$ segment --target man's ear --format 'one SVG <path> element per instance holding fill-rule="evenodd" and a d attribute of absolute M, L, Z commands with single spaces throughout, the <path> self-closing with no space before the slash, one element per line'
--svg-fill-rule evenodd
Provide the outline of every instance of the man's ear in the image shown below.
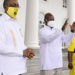
<path fill-rule="evenodd" d="M 4 6 L 5 11 L 9 10 L 8 9 L 8 7 L 6 6 Z"/>
<path fill-rule="evenodd" d="M 75 24 L 75 22 L 72 23 Z"/>
<path fill-rule="evenodd" d="M 44 19 L 45 22 L 47 22 L 47 19 Z"/>
<path fill-rule="evenodd" d="M 46 25 L 47 25 L 47 21 L 48 23 L 47 19 L 44 19 Z"/>
<path fill-rule="evenodd" d="M 45 22 L 45 19 L 44 20 Z"/>

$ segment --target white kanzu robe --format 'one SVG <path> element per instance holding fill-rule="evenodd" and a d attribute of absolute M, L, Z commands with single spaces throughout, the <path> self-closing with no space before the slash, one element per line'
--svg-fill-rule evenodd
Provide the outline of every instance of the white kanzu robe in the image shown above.
<path fill-rule="evenodd" d="M 40 47 L 40 62 L 41 66 L 40 69 L 43 70 L 50 70 L 58 68 L 61 68 L 63 66 L 62 55 L 62 42 L 68 42 L 72 39 L 73 35 L 74 34 L 70 32 L 68 35 L 64 35 L 63 31 L 61 30 L 52 29 L 48 26 L 45 25 L 44 28 L 40 29 L 39 33 Z"/>
<path fill-rule="evenodd" d="M 4 75 L 16 75 L 24 73 L 27 71 L 26 66 L 26 58 L 23 57 L 23 50 L 27 49 L 27 48 L 24 44 L 24 42 L 20 32 L 20 26 L 17 24 L 16 19 L 14 19 L 10 18 L 7 14 L 4 13 L 1 17 L 0 15 L 0 75 L 1 75 L 2 72 L 3 74 Z"/>

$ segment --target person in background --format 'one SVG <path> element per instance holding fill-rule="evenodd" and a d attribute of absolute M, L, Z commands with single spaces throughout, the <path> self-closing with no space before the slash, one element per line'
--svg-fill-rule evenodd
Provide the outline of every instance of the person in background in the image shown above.
<path fill-rule="evenodd" d="M 70 43 L 68 49 L 68 67 L 70 70 L 70 75 L 75 75 L 75 36 L 74 34 L 73 38 Z M 74 25 L 75 27 L 75 22 L 71 25 Z"/>
<path fill-rule="evenodd" d="M 0 14 L 0 75 L 17 75 L 22 74 L 27 72 L 26 63 L 26 58 L 30 58 L 29 59 L 33 58 L 34 54 L 34 53 L 32 49 L 27 47 L 24 43 L 23 37 L 21 35 L 20 31 L 20 27 L 18 23 L 17 24 L 17 20 L 16 18 L 19 8 L 18 0 L 4 0 L 3 7 L 4 7 L 5 13 L 4 12 L 1 16 Z"/>
<path fill-rule="evenodd" d="M 65 43 L 70 42 L 70 41 L 72 38 L 74 33 L 72 32 L 68 33 L 70 34 L 64 35 L 64 31 L 66 28 L 68 24 L 68 22 L 66 21 L 63 26 L 62 29 L 58 30 L 54 28 L 55 26 L 55 21 L 54 16 L 50 13 L 46 13 L 48 14 L 45 14 L 44 20 L 45 24 L 43 28 L 41 29 L 40 29 L 39 33 L 40 47 L 40 66 L 41 64 L 40 68 L 41 72 L 40 70 L 40 75 L 54 75 L 54 71 L 53 71 L 54 69 L 56 74 L 57 72 L 57 70 L 61 70 L 62 66 L 63 68 L 62 52 L 62 43 L 64 42 Z M 71 31 L 75 30 L 75 27 L 75 26 L 72 26 L 74 29 L 71 29 Z"/>

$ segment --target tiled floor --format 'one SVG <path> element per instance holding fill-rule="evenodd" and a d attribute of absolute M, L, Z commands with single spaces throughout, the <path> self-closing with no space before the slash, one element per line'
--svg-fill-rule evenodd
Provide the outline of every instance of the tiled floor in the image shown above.
<path fill-rule="evenodd" d="M 32 60 L 28 60 L 27 63 L 28 72 L 25 74 L 22 75 L 40 75 L 40 66 L 39 55 L 39 51 L 37 50 L 35 50 L 36 55 Z M 61 72 L 59 71 L 58 70 L 57 75 L 69 75 L 69 71 L 67 67 L 67 62 L 68 64 L 67 57 L 67 50 L 65 50 L 67 49 L 63 50 L 63 59 L 64 65 L 63 63 L 64 67 L 63 67 Z M 56 75 L 56 74 L 57 73 L 53 74 Z"/>

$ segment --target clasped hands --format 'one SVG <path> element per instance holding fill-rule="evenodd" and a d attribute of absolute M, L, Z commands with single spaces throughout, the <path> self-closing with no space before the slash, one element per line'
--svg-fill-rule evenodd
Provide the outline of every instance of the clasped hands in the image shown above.
<path fill-rule="evenodd" d="M 27 49 L 23 51 L 23 56 L 29 58 L 30 59 L 34 57 L 35 55 L 33 49 L 29 48 L 27 48 Z"/>

